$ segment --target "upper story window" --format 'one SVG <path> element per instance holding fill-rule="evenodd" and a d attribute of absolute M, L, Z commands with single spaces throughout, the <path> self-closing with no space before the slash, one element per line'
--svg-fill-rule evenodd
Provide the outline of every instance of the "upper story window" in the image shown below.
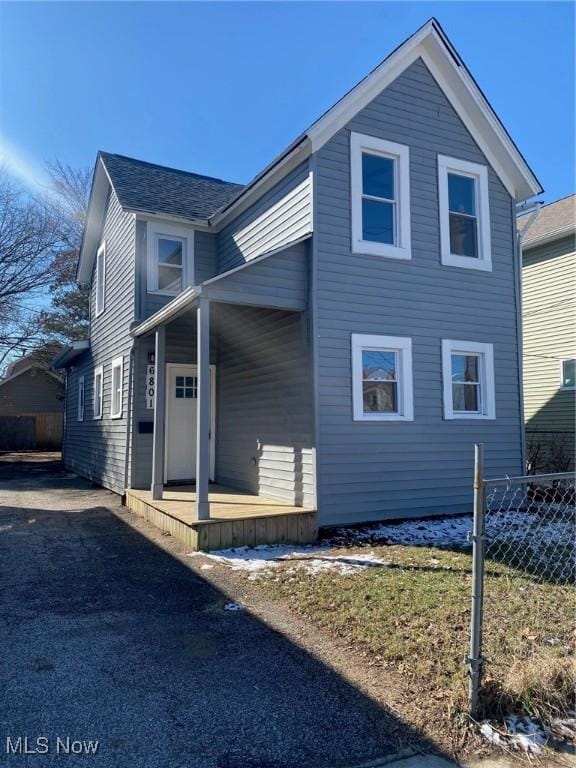
<path fill-rule="evenodd" d="M 94 370 L 93 391 L 93 419 L 101 419 L 103 414 L 103 366 L 99 366 Z"/>
<path fill-rule="evenodd" d="M 105 305 L 105 277 L 106 267 L 105 263 L 106 259 L 106 249 L 105 242 L 102 242 L 97 252 L 96 265 L 96 271 L 95 278 L 96 282 L 95 289 L 95 313 L 97 317 L 104 311 Z"/>
<path fill-rule="evenodd" d="M 412 363 L 410 338 L 374 335 L 352 334 L 353 413 L 355 421 L 386 420 L 413 420 Z"/>
<path fill-rule="evenodd" d="M 495 419 L 495 394 L 493 345 L 473 342 L 442 340 L 443 387 L 444 413 L 446 419 L 474 418 Z"/>
<path fill-rule="evenodd" d="M 85 400 L 85 379 L 84 375 L 79 377 L 78 384 L 77 414 L 77 419 L 80 423 L 84 420 Z"/>
<path fill-rule="evenodd" d="M 351 133 L 352 252 L 406 259 L 411 259 L 410 224 L 409 157 L 409 147 L 358 133 Z"/>
<path fill-rule="evenodd" d="M 438 155 L 439 201 L 441 245 L 441 262 L 445 265 L 491 271 L 490 219 L 488 191 L 488 175 L 486 166 Z"/>
<path fill-rule="evenodd" d="M 566 390 L 572 390 L 576 389 L 576 358 L 569 358 L 561 361 L 561 389 Z"/>
<path fill-rule="evenodd" d="M 147 291 L 170 295 L 176 295 L 193 283 L 193 232 L 158 223 L 148 222 L 148 252 Z"/>

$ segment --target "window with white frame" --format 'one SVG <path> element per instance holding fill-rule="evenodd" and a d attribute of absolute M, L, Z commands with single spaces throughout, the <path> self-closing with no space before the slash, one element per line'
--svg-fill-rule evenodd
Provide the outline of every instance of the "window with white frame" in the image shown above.
<path fill-rule="evenodd" d="M 411 338 L 374 335 L 352 334 L 352 371 L 353 415 L 355 421 L 413 420 L 413 396 Z"/>
<path fill-rule="evenodd" d="M 561 361 L 561 389 L 566 390 L 576 390 L 576 358 L 567 358 L 562 360 Z"/>
<path fill-rule="evenodd" d="M 85 398 L 85 378 L 83 375 L 78 378 L 78 388 L 77 411 L 77 420 L 81 422 L 84 420 Z"/>
<path fill-rule="evenodd" d="M 441 244 L 441 261 L 444 265 L 491 271 L 490 217 L 488 187 L 488 174 L 486 166 L 444 156 L 438 156 L 439 201 Z"/>
<path fill-rule="evenodd" d="M 147 235 L 148 247 L 147 291 L 170 295 L 176 295 L 191 284 L 193 279 L 193 231 L 153 222 L 148 222 Z"/>
<path fill-rule="evenodd" d="M 96 268 L 95 307 L 96 316 L 99 316 L 104 311 L 105 305 L 105 274 L 106 268 L 105 264 L 106 258 L 106 247 L 104 241 L 97 250 Z"/>
<path fill-rule="evenodd" d="M 93 391 L 93 419 L 101 419 L 103 414 L 103 366 L 99 366 L 94 370 Z"/>
<path fill-rule="evenodd" d="M 353 132 L 351 137 L 352 252 L 406 259 L 411 259 L 410 224 L 409 154 L 408 146 Z"/>
<path fill-rule="evenodd" d="M 446 419 L 474 418 L 495 419 L 495 391 L 493 345 L 489 344 L 464 341 L 442 340 L 443 387 L 444 413 Z"/>
<path fill-rule="evenodd" d="M 111 418 L 120 418 L 122 414 L 123 374 L 123 358 L 119 357 L 112 361 L 111 376 Z"/>

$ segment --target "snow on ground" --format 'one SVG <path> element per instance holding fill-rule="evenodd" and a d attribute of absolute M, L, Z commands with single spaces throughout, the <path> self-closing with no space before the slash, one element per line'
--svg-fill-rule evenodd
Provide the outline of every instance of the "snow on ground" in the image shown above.
<path fill-rule="evenodd" d="M 283 564 L 290 564 L 289 570 L 302 569 L 313 575 L 333 570 L 345 575 L 353 574 L 371 567 L 381 567 L 387 564 L 370 552 L 346 556 L 327 554 L 330 544 L 324 544 L 319 546 L 261 545 L 251 548 L 245 546 L 236 548 L 205 553 L 197 552 L 190 553 L 190 557 L 199 555 L 227 566 L 233 570 L 250 572 L 250 578 L 254 578 Z"/>
<path fill-rule="evenodd" d="M 540 755 L 543 748 L 552 737 L 562 742 L 573 743 L 576 737 L 576 720 L 573 716 L 566 719 L 553 719 L 549 726 L 538 723 L 527 716 L 510 715 L 505 721 L 505 730 L 501 730 L 494 727 L 487 721 L 483 722 L 480 727 L 480 733 L 490 744 L 523 752 L 529 755 Z"/>

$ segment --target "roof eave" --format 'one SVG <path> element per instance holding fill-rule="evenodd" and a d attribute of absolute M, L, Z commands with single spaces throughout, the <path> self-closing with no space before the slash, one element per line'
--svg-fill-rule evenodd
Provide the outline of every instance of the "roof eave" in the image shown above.
<path fill-rule="evenodd" d="M 55 357 L 51 364 L 51 368 L 56 370 L 57 369 L 65 368 L 77 357 L 89 349 L 90 345 L 89 340 L 79 340 L 68 345 Z"/>

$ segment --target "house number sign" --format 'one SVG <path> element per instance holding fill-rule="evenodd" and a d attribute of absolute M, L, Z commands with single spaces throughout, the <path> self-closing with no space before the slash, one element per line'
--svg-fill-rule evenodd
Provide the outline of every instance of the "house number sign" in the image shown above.
<path fill-rule="evenodd" d="M 146 378 L 146 397 L 147 409 L 153 409 L 154 407 L 155 376 L 155 365 L 147 365 Z"/>

